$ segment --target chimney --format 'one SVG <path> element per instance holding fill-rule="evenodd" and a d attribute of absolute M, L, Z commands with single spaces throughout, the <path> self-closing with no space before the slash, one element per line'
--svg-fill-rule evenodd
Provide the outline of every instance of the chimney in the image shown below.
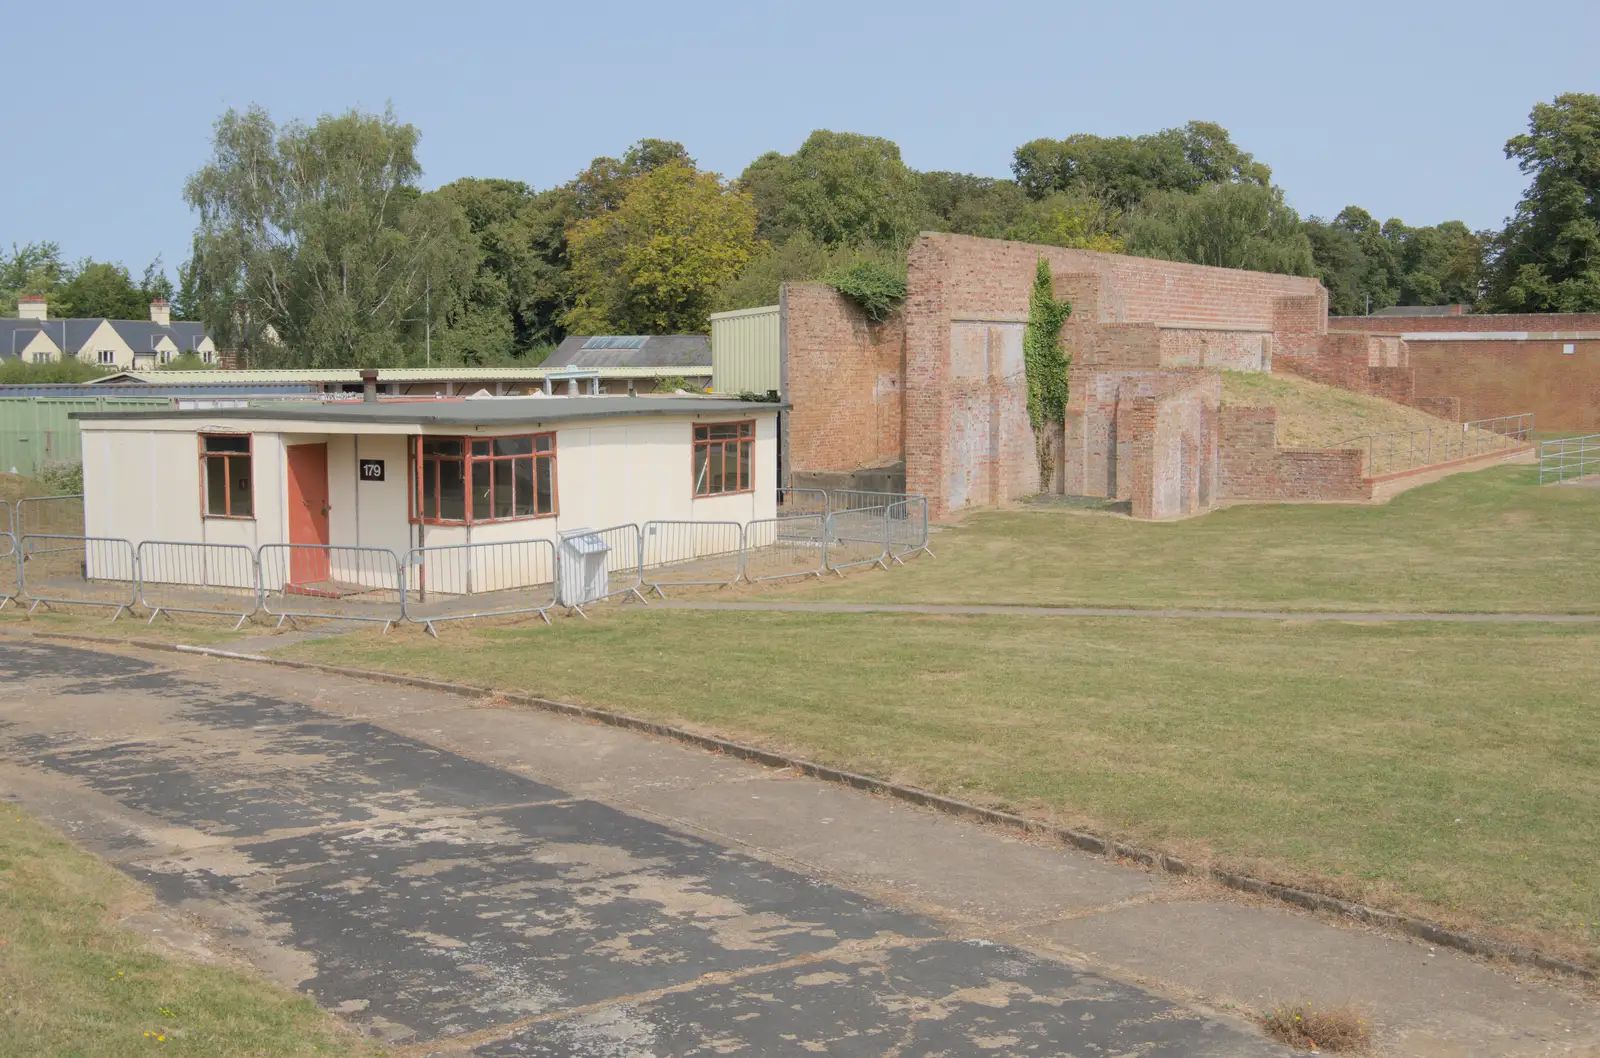
<path fill-rule="evenodd" d="M 365 369 L 360 372 L 363 386 L 363 402 L 371 403 L 378 401 L 377 389 L 378 371 L 374 369 Z"/>
<path fill-rule="evenodd" d="M 152 322 L 164 327 L 170 326 L 170 308 L 169 303 L 166 299 L 158 298 L 152 300 L 150 304 L 150 318 Z"/>
<path fill-rule="evenodd" d="M 44 296 L 32 295 L 23 295 L 18 298 L 18 319 L 45 320 L 47 316 L 47 300 Z"/>

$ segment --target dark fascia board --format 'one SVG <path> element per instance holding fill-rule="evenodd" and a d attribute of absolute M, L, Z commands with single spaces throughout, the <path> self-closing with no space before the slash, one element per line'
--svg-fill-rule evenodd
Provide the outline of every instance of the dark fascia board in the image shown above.
<path fill-rule="evenodd" d="M 750 414 L 765 411 L 776 412 L 790 409 L 790 404 L 689 398 L 616 397 L 591 397 L 513 398 L 515 406 L 486 408 L 488 401 L 456 401 L 448 408 L 435 407 L 431 401 L 408 402 L 416 411 L 400 404 L 355 402 L 309 407 L 288 405 L 229 409 L 170 409 L 72 412 L 70 418 L 81 420 L 148 420 L 193 419 L 215 421 L 223 419 L 291 421 L 296 422 L 354 424 L 400 424 L 424 426 L 497 426 L 612 418 Z"/>

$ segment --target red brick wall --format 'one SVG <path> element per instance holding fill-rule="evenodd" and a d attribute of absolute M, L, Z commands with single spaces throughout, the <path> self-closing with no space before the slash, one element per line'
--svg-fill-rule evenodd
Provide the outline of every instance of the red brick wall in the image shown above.
<path fill-rule="evenodd" d="M 795 406 L 789 424 L 788 463 L 793 471 L 846 471 L 902 458 L 902 397 L 905 339 L 904 319 L 898 315 L 878 325 L 870 322 L 860 308 L 824 284 L 802 283 L 785 286 L 783 323 L 788 354 L 788 400 Z"/>
<path fill-rule="evenodd" d="M 1478 314 L 1414 317 L 1380 317 L 1370 316 L 1348 317 L 1330 317 L 1327 324 L 1330 330 L 1362 331 L 1388 333 L 1443 332 L 1526 332 L 1543 333 L 1581 331 L 1600 331 L 1600 313 L 1551 313 L 1546 314 Z"/>
<path fill-rule="evenodd" d="M 1288 501 L 1332 500 L 1365 500 L 1371 497 L 1371 484 L 1364 480 L 1364 452 L 1356 449 L 1319 450 L 1275 448 L 1275 408 L 1224 407 L 1219 414 L 1218 492 L 1221 499 L 1272 499 Z"/>
<path fill-rule="evenodd" d="M 1039 257 L 1048 259 L 1059 290 L 1075 302 L 1067 333 L 1076 358 L 1091 344 L 1096 362 L 1105 366 L 1157 368 L 1161 361 L 1161 334 L 1155 324 L 1205 324 L 1221 329 L 1259 332 L 1274 327 L 1283 298 L 1302 298 L 1307 326 L 1327 296 L 1315 279 L 1249 272 L 946 234 L 924 234 L 914 243 L 909 256 L 905 424 L 908 490 L 927 495 L 934 518 L 966 503 L 988 503 L 982 493 L 1008 500 L 1028 477 L 1030 454 L 1009 426 L 996 449 L 969 444 L 974 399 L 989 400 L 996 388 L 966 380 L 957 382 L 950 373 L 952 320 L 1020 321 L 1026 318 L 1028 298 Z M 1020 460 L 995 472 L 978 462 Z M 1009 405 L 999 412 L 1006 422 L 1016 421 Z M 1145 325 L 1109 328 L 1100 324 Z"/>
<path fill-rule="evenodd" d="M 1442 341 L 1422 340 L 1408 343 L 1418 394 L 1451 396 L 1460 399 L 1459 419 L 1467 421 L 1533 412 L 1537 429 L 1544 431 L 1600 432 L 1600 340 L 1550 341 L 1504 341 L 1494 340 Z M 1568 343 L 1575 349 L 1571 355 L 1563 352 Z"/>

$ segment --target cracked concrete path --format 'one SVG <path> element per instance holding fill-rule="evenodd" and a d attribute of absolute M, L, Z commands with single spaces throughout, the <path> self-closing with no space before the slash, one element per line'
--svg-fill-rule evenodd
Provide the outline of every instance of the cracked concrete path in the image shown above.
<path fill-rule="evenodd" d="M 972 616 L 1125 617 L 1210 620 L 1323 621 L 1370 623 L 1398 622 L 1600 624 L 1600 614 L 1494 612 L 1401 612 L 1359 611 L 1337 612 L 1224 609 L 1159 609 L 1045 606 L 1017 604 L 941 604 L 777 601 L 695 601 L 653 600 L 650 605 L 663 609 L 723 611 L 821 613 L 840 614 L 883 613 Z"/>
<path fill-rule="evenodd" d="M 610 727 L 414 689 L 198 656 L 98 650 L 0 638 L 0 797 L 16 799 L 152 888 L 178 918 L 159 921 L 180 946 L 226 948 L 409 1055 L 536 1055 L 619 1058 L 717 1053 L 875 1055 L 1279 1055 L 1237 1015 L 1275 1000 L 1357 1001 L 1379 1021 L 1389 1053 L 1425 1055 L 1581 1055 L 1600 1037 L 1597 1010 L 1576 993 L 1503 975 L 1466 957 L 1262 906 L 896 803 Z"/>

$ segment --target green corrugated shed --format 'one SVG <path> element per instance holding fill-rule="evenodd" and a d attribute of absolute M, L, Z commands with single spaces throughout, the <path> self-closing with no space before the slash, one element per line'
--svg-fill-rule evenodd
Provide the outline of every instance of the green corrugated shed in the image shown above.
<path fill-rule="evenodd" d="M 779 350 L 780 346 L 780 306 L 764 307 L 711 314 L 710 318 L 713 369 L 712 388 L 715 393 L 737 394 L 743 392 L 763 393 L 780 390 Z"/>
<path fill-rule="evenodd" d="M 43 466 L 52 462 L 81 462 L 81 444 L 79 424 L 68 417 L 71 412 L 105 410 L 130 407 L 168 407 L 172 402 L 166 398 L 105 397 L 89 398 L 25 398 L 0 398 L 0 471 L 13 472 L 32 477 L 37 475 Z"/>

